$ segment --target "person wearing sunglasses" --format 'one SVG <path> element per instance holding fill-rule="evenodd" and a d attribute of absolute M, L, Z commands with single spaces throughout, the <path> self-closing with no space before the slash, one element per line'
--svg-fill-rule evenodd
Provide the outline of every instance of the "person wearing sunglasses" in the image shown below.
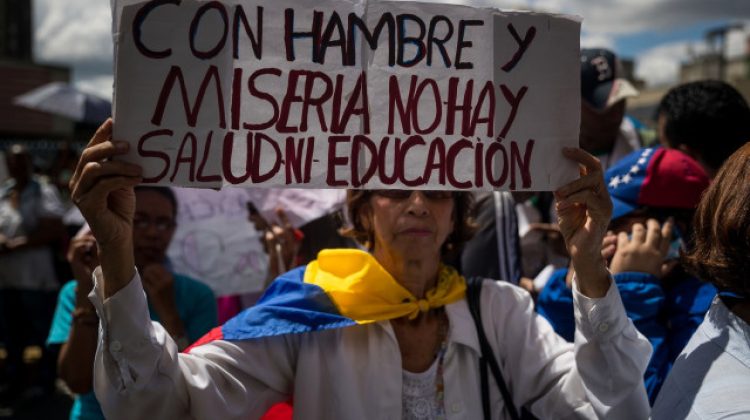
<path fill-rule="evenodd" d="M 100 316 L 101 338 L 95 361 L 95 391 L 108 418 L 156 418 L 237 419 L 260 418 L 271 405 L 291 399 L 295 417 L 336 419 L 365 418 L 516 418 L 522 407 L 541 418 L 646 418 L 649 404 L 641 379 L 652 347 L 629 321 L 600 253 L 612 207 L 598 160 L 580 149 L 564 149 L 564 157 L 580 164 L 582 177 L 556 190 L 559 224 L 578 276 L 574 283 L 578 330 L 574 345 L 559 337 L 545 320 L 534 313 L 531 297 L 517 286 L 495 282 L 480 282 L 478 306 L 467 301 L 467 285 L 476 285 L 442 262 L 448 253 L 457 251 L 472 231 L 470 192 L 449 191 L 361 190 L 348 192 L 347 209 L 351 225 L 349 231 L 366 250 L 323 250 L 315 261 L 277 277 L 259 301 L 181 354 L 164 328 L 148 319 L 141 278 L 130 245 L 133 214 L 132 188 L 141 181 L 141 167 L 116 160 L 100 161 L 127 152 L 128 145 L 111 139 L 112 122 L 108 121 L 99 129 L 87 147 L 71 181 L 73 197 L 99 241 L 101 267 L 94 271 L 95 285 L 90 297 Z M 482 354 L 495 361 L 500 373 L 484 395 L 480 367 L 484 365 Z M 470 307 L 479 312 L 482 322 L 474 323 Z"/>

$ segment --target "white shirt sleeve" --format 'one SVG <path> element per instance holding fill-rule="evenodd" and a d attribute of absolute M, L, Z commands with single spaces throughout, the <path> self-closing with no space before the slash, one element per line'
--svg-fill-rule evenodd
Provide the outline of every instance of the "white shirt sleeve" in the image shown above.
<path fill-rule="evenodd" d="M 150 320 L 145 294 L 138 273 L 123 289 L 104 300 L 101 284 L 101 269 L 97 268 L 94 273 L 95 286 L 89 297 L 96 308 L 100 318 L 100 334 L 94 365 L 94 391 L 107 419 L 165 418 L 236 419 L 258 418 L 274 403 L 286 400 L 291 393 L 297 342 L 286 337 L 277 337 L 241 342 L 216 341 L 194 348 L 190 354 L 178 353 L 176 344 L 161 325 Z"/>
<path fill-rule="evenodd" d="M 512 287 L 512 294 L 491 285 L 491 293 L 483 293 L 483 308 L 489 306 L 486 316 L 494 318 L 494 337 L 487 338 L 497 346 L 505 380 L 517 407 L 526 406 L 539 418 L 579 418 L 636 419 L 648 417 L 649 405 L 643 381 L 643 374 L 651 354 L 651 344 L 636 329 L 627 317 L 616 286 L 613 281 L 607 294 L 599 299 L 588 298 L 573 289 L 576 326 L 575 343 L 569 343 L 555 333 L 551 325 L 534 311 L 530 295 L 519 288 Z M 488 323 L 482 319 L 487 332 Z"/>
<path fill-rule="evenodd" d="M 603 298 L 595 299 L 589 298 L 579 293 L 574 279 L 573 295 L 576 326 L 575 341 L 575 353 L 576 365 L 588 398 L 600 418 L 619 419 L 648 418 L 650 406 L 645 388 L 643 377 L 652 353 L 652 347 L 648 339 L 639 332 L 627 315 L 617 287 L 613 279 L 607 293 Z"/>

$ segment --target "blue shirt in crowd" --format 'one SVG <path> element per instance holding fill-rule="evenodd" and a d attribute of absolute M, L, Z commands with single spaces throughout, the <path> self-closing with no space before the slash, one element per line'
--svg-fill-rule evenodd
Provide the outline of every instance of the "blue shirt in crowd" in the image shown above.
<path fill-rule="evenodd" d="M 202 283 L 186 276 L 174 273 L 174 281 L 175 301 L 180 318 L 183 322 L 189 342 L 195 341 L 217 325 L 217 309 L 215 296 L 209 287 Z M 75 307 L 75 290 L 77 282 L 73 280 L 65 284 L 59 293 L 58 302 L 47 341 L 47 345 L 60 345 L 67 342 L 72 322 L 72 313 Z M 70 420 L 103 420 L 104 416 L 93 392 L 77 396 L 75 400 L 70 415 Z M 154 310 L 149 306 L 151 319 L 158 322 L 158 317 Z"/>

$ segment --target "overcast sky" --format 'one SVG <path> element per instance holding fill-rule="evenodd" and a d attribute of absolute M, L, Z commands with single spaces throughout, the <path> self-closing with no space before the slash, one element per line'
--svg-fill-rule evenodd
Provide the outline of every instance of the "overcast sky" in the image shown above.
<path fill-rule="evenodd" d="M 746 38 L 750 33 L 750 0 L 494 0 L 475 0 L 474 4 L 492 4 L 502 8 L 526 8 L 579 15 L 583 17 L 582 46 L 609 46 L 619 55 L 636 59 L 636 75 L 652 85 L 672 83 L 676 80 L 680 62 L 706 49 L 703 37 L 706 30 L 730 23 L 740 22 L 745 25 L 743 30 L 730 34 L 728 48 L 731 56 L 744 52 Z M 73 69 L 74 80 L 81 87 L 107 97 L 111 96 L 112 84 L 112 53 L 110 4 L 108 0 L 34 0 L 35 42 L 35 57 L 40 62 L 70 65 Z M 469 5 L 473 0 L 462 0 Z"/>

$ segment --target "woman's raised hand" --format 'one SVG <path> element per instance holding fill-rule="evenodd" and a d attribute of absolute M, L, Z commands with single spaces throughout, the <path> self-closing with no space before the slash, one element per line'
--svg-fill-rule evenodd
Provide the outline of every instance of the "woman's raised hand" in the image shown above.
<path fill-rule="evenodd" d="M 604 181 L 602 168 L 598 159 L 579 148 L 565 148 L 563 155 L 579 164 L 581 177 L 558 189 L 555 193 L 558 223 L 577 275 L 577 283 L 580 292 L 590 297 L 603 297 L 609 287 L 610 281 L 602 251 L 602 245 L 612 213 L 612 204 Z"/>
<path fill-rule="evenodd" d="M 142 170 L 140 166 L 110 159 L 128 152 L 128 142 L 112 141 L 112 122 L 109 118 L 96 132 L 84 150 L 69 184 L 73 201 L 80 210 L 92 230 L 101 251 L 100 258 L 106 281 L 105 288 L 105 296 L 109 296 L 128 283 L 134 272 L 132 237 L 132 225 L 135 208 L 135 196 L 133 187 L 141 181 Z"/>

